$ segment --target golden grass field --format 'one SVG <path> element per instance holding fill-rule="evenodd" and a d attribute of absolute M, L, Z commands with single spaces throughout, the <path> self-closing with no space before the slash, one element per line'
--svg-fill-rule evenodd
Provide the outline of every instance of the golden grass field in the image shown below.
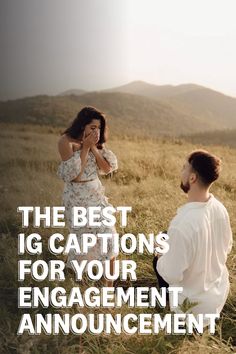
<path fill-rule="evenodd" d="M 19 287 L 17 279 L 17 236 L 21 231 L 21 216 L 16 213 L 18 205 L 45 206 L 60 206 L 63 182 L 55 175 L 60 159 L 57 149 L 57 145 L 60 129 L 29 125 L 1 124 L 0 136 L 1 140 L 1 179 L 0 183 L 2 208 L 0 221 L 1 225 L 1 286 L 5 289 L 15 289 Z M 150 140 L 133 137 L 132 139 L 112 136 L 107 144 L 118 157 L 119 171 L 110 178 L 102 178 L 109 200 L 114 206 L 123 205 L 132 206 L 128 227 L 122 230 L 117 228 L 120 233 L 130 232 L 134 234 L 156 232 L 167 229 L 169 223 L 179 206 L 185 202 L 186 197 L 179 187 L 180 182 L 179 174 L 186 155 L 194 149 L 201 147 L 182 140 L 168 139 Z M 1 341 L 0 345 L 1 353 L 46 353 L 50 354 L 97 353 L 141 353 L 145 354 L 158 353 L 234 353 L 236 349 L 236 274 L 235 263 L 236 257 L 234 246 L 228 260 L 228 266 L 230 274 L 231 288 L 230 294 L 218 325 L 216 335 L 205 333 L 201 336 L 193 335 L 166 335 L 162 333 L 155 335 L 104 335 L 94 336 L 88 333 L 82 336 L 70 335 L 48 336 L 44 335 L 36 336 L 17 336 L 16 332 L 21 314 L 27 311 L 17 309 L 17 301 L 10 291 L 6 296 L 7 306 L 1 305 Z M 209 146 L 208 150 L 223 158 L 223 168 L 221 176 L 212 189 L 213 194 L 221 200 L 228 210 L 235 239 L 236 231 L 236 150 L 221 146 Z M 148 255 L 139 256 L 135 254 L 131 257 L 137 261 L 138 277 L 152 280 L 156 279 L 152 267 L 152 256 Z M 46 244 L 47 236 L 55 232 L 55 229 L 34 229 L 30 226 L 29 231 L 40 232 Z M 23 285 L 34 284 L 53 287 L 57 284 L 46 282 L 38 283 L 28 278 Z M 45 248 L 43 255 L 34 257 L 49 259 L 53 257 Z M 40 312 L 44 313 L 56 311 L 52 309 L 32 309 L 32 313 Z M 62 286 L 68 289 L 73 285 L 69 277 Z M 128 308 L 123 307 L 121 313 L 131 312 Z M 76 313 L 79 309 L 71 308 L 69 313 Z M 156 309 L 148 309 L 152 314 Z"/>

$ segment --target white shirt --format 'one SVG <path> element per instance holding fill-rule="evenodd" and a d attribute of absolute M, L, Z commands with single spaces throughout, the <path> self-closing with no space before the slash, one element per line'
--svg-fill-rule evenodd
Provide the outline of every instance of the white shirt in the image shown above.
<path fill-rule="evenodd" d="M 169 240 L 168 241 L 170 248 L 168 252 L 160 257 L 157 263 L 157 270 L 167 283 L 171 286 L 183 287 L 183 292 L 179 294 L 179 306 L 183 302 L 186 297 L 192 302 L 199 302 L 187 312 L 195 314 L 217 314 L 219 315 L 226 301 L 229 291 L 229 276 L 226 264 L 227 256 L 232 247 L 232 233 L 228 214 L 226 208 L 211 193 L 208 202 L 188 202 L 177 210 L 177 214 L 171 222 L 168 231 Z M 170 295 L 170 307 L 173 312 L 181 312 L 180 308 L 173 308 L 172 298 Z M 208 324 L 206 319 L 204 325 Z"/>

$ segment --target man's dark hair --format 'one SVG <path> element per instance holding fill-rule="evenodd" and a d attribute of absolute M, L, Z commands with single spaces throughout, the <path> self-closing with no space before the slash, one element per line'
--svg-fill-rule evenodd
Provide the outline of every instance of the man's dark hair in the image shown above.
<path fill-rule="evenodd" d="M 221 160 L 217 156 L 213 155 L 208 152 L 204 150 L 196 150 L 191 153 L 188 158 L 188 161 L 192 167 L 192 168 L 198 175 L 203 185 L 208 186 L 213 182 L 218 179 L 221 168 Z"/>

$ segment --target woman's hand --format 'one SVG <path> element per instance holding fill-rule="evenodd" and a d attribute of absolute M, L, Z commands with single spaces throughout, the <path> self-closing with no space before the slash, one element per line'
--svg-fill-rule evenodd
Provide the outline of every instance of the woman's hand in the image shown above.
<path fill-rule="evenodd" d="M 92 132 L 91 132 L 88 136 L 83 139 L 83 146 L 88 149 L 89 149 L 93 146 L 95 146 L 98 142 L 99 140 L 99 136 L 98 132 L 94 131 Z"/>

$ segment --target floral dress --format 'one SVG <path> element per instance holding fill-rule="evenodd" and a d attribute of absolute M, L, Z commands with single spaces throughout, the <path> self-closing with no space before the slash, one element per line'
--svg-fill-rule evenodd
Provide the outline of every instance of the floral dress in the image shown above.
<path fill-rule="evenodd" d="M 65 207 L 65 217 L 70 233 L 76 233 L 80 248 L 82 250 L 83 233 L 91 233 L 95 235 L 98 233 L 116 233 L 115 227 L 104 226 L 102 223 L 99 227 L 92 226 L 74 227 L 72 221 L 72 209 L 74 206 L 78 206 L 86 208 L 93 206 L 99 206 L 103 208 L 107 206 L 113 206 L 108 202 L 108 198 L 104 194 L 105 190 L 97 174 L 106 174 L 98 168 L 95 157 L 91 151 L 89 151 L 86 165 L 81 176 L 81 181 L 89 181 L 81 183 L 72 182 L 73 179 L 78 176 L 81 170 L 81 163 L 80 154 L 81 150 L 76 150 L 72 156 L 72 157 L 65 161 L 60 162 L 57 172 L 57 176 L 65 182 L 62 198 L 62 203 Z M 74 250 L 70 250 L 67 260 L 66 266 L 71 268 L 70 261 L 75 259 L 79 261 L 86 260 L 99 260 L 101 261 L 108 260 L 117 255 L 114 250 L 112 237 L 108 239 L 108 252 L 104 255 L 101 251 L 101 238 L 97 238 L 97 242 L 95 246 L 89 249 L 88 254 L 76 254 Z M 118 168 L 117 159 L 114 153 L 105 147 L 99 150 L 99 151 L 111 166 L 110 173 Z"/>

